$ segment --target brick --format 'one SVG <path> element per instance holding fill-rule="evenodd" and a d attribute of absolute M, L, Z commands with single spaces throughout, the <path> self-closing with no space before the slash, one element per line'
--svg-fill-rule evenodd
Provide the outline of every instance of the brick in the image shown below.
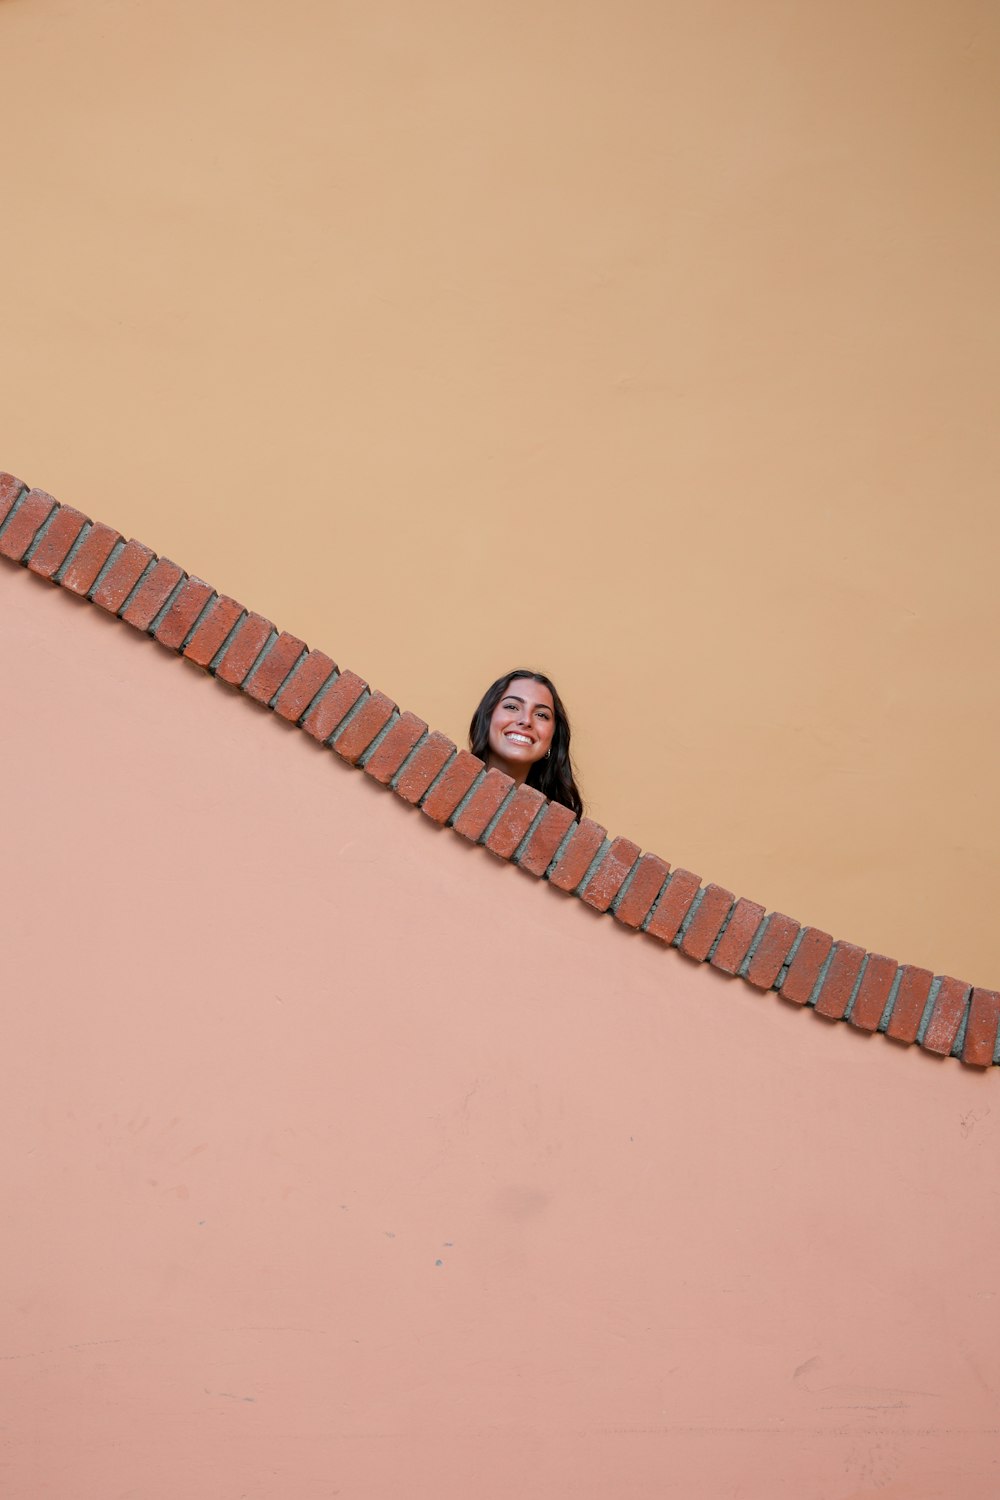
<path fill-rule="evenodd" d="M 878 1028 L 898 967 L 896 960 L 877 954 L 870 954 L 849 1020 L 851 1024 L 863 1030 L 874 1031 Z"/>
<path fill-rule="evenodd" d="M 228 596 L 217 596 L 183 651 L 183 656 L 201 667 L 208 668 L 210 664 L 245 611 L 242 605 Z"/>
<path fill-rule="evenodd" d="M 321 743 L 326 742 L 349 712 L 367 690 L 367 685 L 357 674 L 345 669 L 336 678 L 303 720 L 302 725 L 306 732 Z"/>
<path fill-rule="evenodd" d="M 267 705 L 279 690 L 286 679 L 307 650 L 305 643 L 298 638 L 286 632 L 282 632 L 267 656 L 245 679 L 242 685 L 243 691 L 257 702 Z"/>
<path fill-rule="evenodd" d="M 169 649 L 180 650 L 193 626 L 214 594 L 213 588 L 197 577 L 190 576 L 180 590 L 163 619 L 153 632 L 153 636 L 160 644 Z"/>
<path fill-rule="evenodd" d="M 216 676 L 233 686 L 241 685 L 275 631 L 272 622 L 254 612 L 250 612 L 244 618 L 218 666 Z"/>
<path fill-rule="evenodd" d="M 549 877 L 550 883 L 565 891 L 574 891 L 583 879 L 606 838 L 606 830 L 588 818 L 583 816 Z"/>
<path fill-rule="evenodd" d="M 433 731 L 419 747 L 394 782 L 394 789 L 401 798 L 412 804 L 417 804 L 446 764 L 456 752 L 457 748 L 453 742 L 438 731 Z"/>
<path fill-rule="evenodd" d="M 427 793 L 421 805 L 422 811 L 435 822 L 443 824 L 451 817 L 458 805 L 484 769 L 483 763 L 466 750 L 459 750 L 443 771 L 439 779 Z"/>
<path fill-rule="evenodd" d="M 514 786 L 513 778 L 495 768 L 487 772 L 452 825 L 459 834 L 473 842 L 478 842 Z"/>
<path fill-rule="evenodd" d="M 115 546 L 122 540 L 120 532 L 99 522 L 95 522 L 85 534 L 81 546 L 59 580 L 61 586 L 81 596 L 88 593 Z"/>
<path fill-rule="evenodd" d="M 887 1027 L 887 1035 L 902 1042 L 911 1043 L 915 1042 L 933 979 L 931 970 L 904 964 L 900 984 Z"/>
<path fill-rule="evenodd" d="M 713 967 L 734 976 L 742 963 L 765 914 L 765 907 L 741 897 L 736 903 L 725 931 L 710 961 Z"/>
<path fill-rule="evenodd" d="M 28 568 L 40 576 L 50 580 L 61 565 L 89 518 L 70 506 L 61 506 L 27 564 Z"/>
<path fill-rule="evenodd" d="M 613 909 L 616 920 L 631 928 L 640 927 L 661 890 L 669 872 L 669 864 L 654 854 L 646 852 L 639 860 L 633 870 L 628 887 Z"/>
<path fill-rule="evenodd" d="M 56 507 L 57 503 L 53 497 L 40 490 L 30 490 L 0 538 L 0 553 L 15 562 L 20 562 L 40 528 Z"/>
<path fill-rule="evenodd" d="M 666 943 L 672 943 L 700 887 L 702 877 L 682 868 L 674 871 L 669 880 L 652 915 L 645 928 L 646 932 Z"/>
<path fill-rule="evenodd" d="M 525 851 L 517 861 L 518 867 L 538 877 L 544 876 L 563 840 L 576 821 L 573 811 L 559 802 L 549 802 L 544 814 L 532 833 Z"/>
<path fill-rule="evenodd" d="M 111 613 L 116 614 L 134 588 L 145 569 L 155 556 L 153 550 L 132 538 L 124 547 L 90 596 L 93 602 Z"/>
<path fill-rule="evenodd" d="M 619 837 L 614 840 L 585 888 L 580 894 L 583 901 L 597 911 L 605 912 L 621 889 L 627 877 L 638 860 L 641 851 L 638 845 L 626 838 Z"/>
<path fill-rule="evenodd" d="M 1000 1020 L 1000 993 L 982 988 L 973 988 L 970 1009 L 962 1057 L 962 1062 L 979 1067 L 989 1067 L 993 1063 Z"/>
<path fill-rule="evenodd" d="M 839 941 L 835 946 L 833 958 L 824 980 L 815 1004 L 815 1012 L 830 1019 L 842 1019 L 849 1001 L 866 955 L 865 950 L 857 945 Z"/>
<path fill-rule="evenodd" d="M 147 631 L 173 591 L 184 576 L 183 570 L 169 559 L 161 558 L 156 563 L 120 616 L 122 620 L 140 631 Z"/>
<path fill-rule="evenodd" d="M 972 988 L 962 981 L 946 976 L 941 979 L 940 986 L 922 1043 L 925 1049 L 943 1055 L 949 1054 L 954 1044 Z"/>
<path fill-rule="evenodd" d="M 783 914 L 775 912 L 768 917 L 766 928 L 747 967 L 745 976 L 750 983 L 761 989 L 770 989 L 774 984 L 800 930 L 799 923 Z"/>
<path fill-rule="evenodd" d="M 306 658 L 302 660 L 292 675 L 283 686 L 275 702 L 275 712 L 291 722 L 298 722 L 309 707 L 313 700 L 334 673 L 338 672 L 337 664 L 322 651 L 313 649 Z"/>
<path fill-rule="evenodd" d="M 3 470 L 0 474 L 0 526 L 4 521 L 19 497 L 28 487 L 21 479 Z"/>
<path fill-rule="evenodd" d="M 680 944 L 681 951 L 687 956 L 700 961 L 705 960 L 735 900 L 734 893 L 710 883 L 705 889 L 704 895 Z"/>
<path fill-rule="evenodd" d="M 417 716 L 405 710 L 392 725 L 381 743 L 366 760 L 364 767 L 365 773 L 383 785 L 388 785 L 407 757 L 427 731 L 427 724 Z"/>
<path fill-rule="evenodd" d="M 525 837 L 540 809 L 546 805 L 546 799 L 541 792 L 525 783 L 520 785 L 496 825 L 485 841 L 485 847 L 500 858 L 510 859 Z"/>
<path fill-rule="evenodd" d="M 823 966 L 833 946 L 832 935 L 822 930 L 809 927 L 804 929 L 801 941 L 779 991 L 783 998 L 797 1004 L 808 1004 Z"/>
<path fill-rule="evenodd" d="M 386 695 L 374 690 L 346 727 L 335 736 L 333 746 L 336 753 L 349 764 L 356 765 L 359 758 L 389 721 L 397 707 Z"/>

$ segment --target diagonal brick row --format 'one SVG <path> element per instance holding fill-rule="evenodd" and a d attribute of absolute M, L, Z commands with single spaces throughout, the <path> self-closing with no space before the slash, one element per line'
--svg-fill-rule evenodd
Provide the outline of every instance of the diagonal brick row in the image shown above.
<path fill-rule="evenodd" d="M 620 923 L 761 990 L 773 990 L 791 1004 L 810 1007 L 821 1016 L 984 1069 L 1000 1062 L 1000 993 L 886 958 L 765 908 L 669 863 L 624 838 L 609 839 L 606 830 L 486 765 L 333 660 L 149 549 L 6 473 L 0 473 L 0 556 L 92 602 L 290 722 L 427 816 Z"/>

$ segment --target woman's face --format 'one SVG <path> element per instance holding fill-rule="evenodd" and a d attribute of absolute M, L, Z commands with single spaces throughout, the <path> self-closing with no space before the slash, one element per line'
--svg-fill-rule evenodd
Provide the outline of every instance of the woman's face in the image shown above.
<path fill-rule="evenodd" d="M 555 727 L 554 705 L 551 692 L 545 685 L 530 678 L 518 678 L 511 681 L 506 692 L 494 710 L 490 720 L 489 745 L 492 758 L 503 763 L 503 768 L 522 781 L 531 765 L 544 757 L 550 749 Z"/>

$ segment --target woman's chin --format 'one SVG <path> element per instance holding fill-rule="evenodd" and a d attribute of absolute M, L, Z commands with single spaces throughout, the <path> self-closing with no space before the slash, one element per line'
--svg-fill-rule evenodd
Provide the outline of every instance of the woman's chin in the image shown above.
<path fill-rule="evenodd" d="M 491 766 L 501 770 L 516 779 L 520 779 L 527 775 L 533 765 L 539 757 L 524 753 L 506 753 L 502 754 L 492 751 L 490 758 Z"/>

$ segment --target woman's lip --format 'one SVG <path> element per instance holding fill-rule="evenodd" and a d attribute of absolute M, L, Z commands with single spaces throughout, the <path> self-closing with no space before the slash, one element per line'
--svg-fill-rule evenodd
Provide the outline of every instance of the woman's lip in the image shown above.
<path fill-rule="evenodd" d="M 519 732 L 505 732 L 504 737 L 512 741 L 516 738 L 516 742 L 528 745 L 534 744 L 534 740 L 530 736 L 524 735 Z"/>

